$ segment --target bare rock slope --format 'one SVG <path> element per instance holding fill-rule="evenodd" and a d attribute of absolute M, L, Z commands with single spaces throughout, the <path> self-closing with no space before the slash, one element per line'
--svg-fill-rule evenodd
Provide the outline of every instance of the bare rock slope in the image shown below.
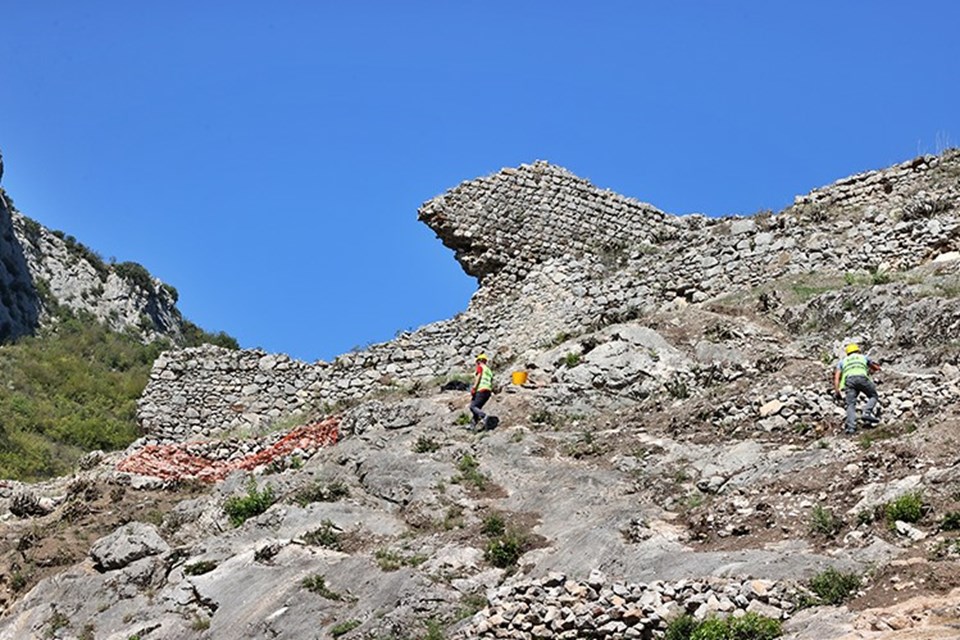
<path fill-rule="evenodd" d="M 780 621 L 787 638 L 952 638 L 960 634 L 960 506 L 958 293 L 960 289 L 960 154 L 954 151 L 845 179 L 802 197 L 783 212 L 746 218 L 676 217 L 595 186 L 542 162 L 465 183 L 422 206 L 420 214 L 482 285 L 464 314 L 329 363 L 306 364 L 259 352 L 231 354 L 208 348 L 169 353 L 158 362 L 140 408 L 146 436 L 125 452 L 91 457 L 74 476 L 38 487 L 0 487 L 3 533 L 0 638 L 657 638 L 683 612 L 697 617 L 760 615 Z M 842 435 L 842 410 L 830 393 L 830 367 L 851 339 L 880 360 L 881 425 Z M 477 348 L 490 352 L 500 388 L 489 407 L 502 419 L 496 430 L 473 433 L 463 425 L 468 396 L 455 385 Z M 288 436 L 291 428 L 323 416 L 340 431 L 338 442 Z M 172 452 L 161 478 L 131 464 L 146 449 Z M 202 469 L 252 459 L 264 464 L 208 484 Z M 850 593 L 833 598 L 811 581 L 847 581 Z M 513 369 L 530 373 L 526 385 L 510 385 Z"/>

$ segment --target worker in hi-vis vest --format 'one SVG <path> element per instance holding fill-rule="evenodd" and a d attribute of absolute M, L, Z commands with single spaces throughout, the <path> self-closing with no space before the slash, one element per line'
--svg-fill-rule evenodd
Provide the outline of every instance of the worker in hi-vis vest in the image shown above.
<path fill-rule="evenodd" d="M 876 386 L 870 378 L 869 374 L 880 370 L 880 365 L 862 354 L 857 344 L 851 343 L 845 347 L 846 356 L 839 361 L 834 371 L 834 388 L 837 395 L 845 394 L 846 412 L 845 433 L 851 434 L 856 432 L 856 404 L 859 393 L 866 394 L 867 400 L 862 419 L 865 424 L 876 425 L 880 419 L 873 414 L 878 401 Z"/>
<path fill-rule="evenodd" d="M 488 364 L 488 359 L 485 354 L 481 354 L 476 357 L 476 364 L 475 377 L 471 391 L 471 398 L 470 409 L 472 416 L 472 428 L 476 428 L 478 422 L 482 428 L 486 428 L 487 416 L 481 409 L 489 399 L 492 393 L 493 373 Z"/>

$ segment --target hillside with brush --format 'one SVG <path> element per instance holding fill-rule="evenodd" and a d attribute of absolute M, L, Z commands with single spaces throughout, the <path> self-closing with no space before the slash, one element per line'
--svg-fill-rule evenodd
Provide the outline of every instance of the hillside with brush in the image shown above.
<path fill-rule="evenodd" d="M 340 638 L 349 639 L 586 638 L 856 638 L 913 640 L 957 637 L 960 621 L 960 279 L 960 150 L 847 177 L 803 195 L 782 211 L 739 217 L 676 216 L 602 188 L 549 163 L 537 162 L 466 182 L 423 204 L 418 213 L 480 286 L 464 313 L 327 362 L 302 363 L 281 354 L 207 346 L 168 350 L 156 358 L 135 410 L 141 436 L 123 451 L 89 453 L 67 474 L 42 484 L 1 484 L 0 638 Z M 833 370 L 850 342 L 878 362 L 879 422 L 844 434 L 844 407 L 832 390 Z M 468 382 L 477 353 L 486 353 L 495 372 L 494 395 L 486 409 L 500 418 L 495 430 L 470 430 Z"/>

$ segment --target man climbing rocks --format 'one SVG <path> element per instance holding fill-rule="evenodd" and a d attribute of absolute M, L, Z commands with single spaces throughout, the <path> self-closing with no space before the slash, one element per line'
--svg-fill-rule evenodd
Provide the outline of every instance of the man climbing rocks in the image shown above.
<path fill-rule="evenodd" d="M 485 354 L 481 354 L 476 357 L 476 364 L 475 377 L 471 391 L 471 397 L 470 410 L 473 416 L 472 423 L 474 429 L 479 422 L 481 428 L 486 428 L 487 416 L 481 409 L 489 399 L 492 393 L 493 372 L 488 364 L 488 359 Z"/>
<path fill-rule="evenodd" d="M 862 354 L 857 344 L 851 343 L 845 347 L 846 356 L 840 360 L 834 371 L 834 386 L 836 394 L 841 396 L 841 388 L 845 394 L 846 412 L 845 433 L 851 434 L 856 432 L 856 404 L 859 393 L 867 395 L 867 401 L 862 418 L 863 422 L 872 425 L 880 421 L 873 413 L 878 401 L 878 396 L 876 387 L 869 377 L 869 373 L 880 371 L 880 365 Z"/>

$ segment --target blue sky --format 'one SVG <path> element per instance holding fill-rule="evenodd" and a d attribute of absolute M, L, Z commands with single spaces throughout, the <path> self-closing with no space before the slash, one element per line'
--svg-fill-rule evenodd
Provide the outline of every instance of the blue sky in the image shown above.
<path fill-rule="evenodd" d="M 453 316 L 464 309 L 476 285 L 415 215 L 418 205 L 464 180 L 546 158 L 602 186 L 676 213 L 745 214 L 788 206 L 794 196 L 847 175 L 960 145 L 960 2 L 831 1 L 777 2 L 512 1 L 190 2 L 39 1 L 0 0 L 0 143 L 6 166 L 3 184 L 20 210 L 47 226 L 68 232 L 107 258 L 136 261 L 179 290 L 183 314 L 208 330 L 225 330 L 247 347 L 259 347 L 311 361 L 391 338 L 398 331 Z"/>

